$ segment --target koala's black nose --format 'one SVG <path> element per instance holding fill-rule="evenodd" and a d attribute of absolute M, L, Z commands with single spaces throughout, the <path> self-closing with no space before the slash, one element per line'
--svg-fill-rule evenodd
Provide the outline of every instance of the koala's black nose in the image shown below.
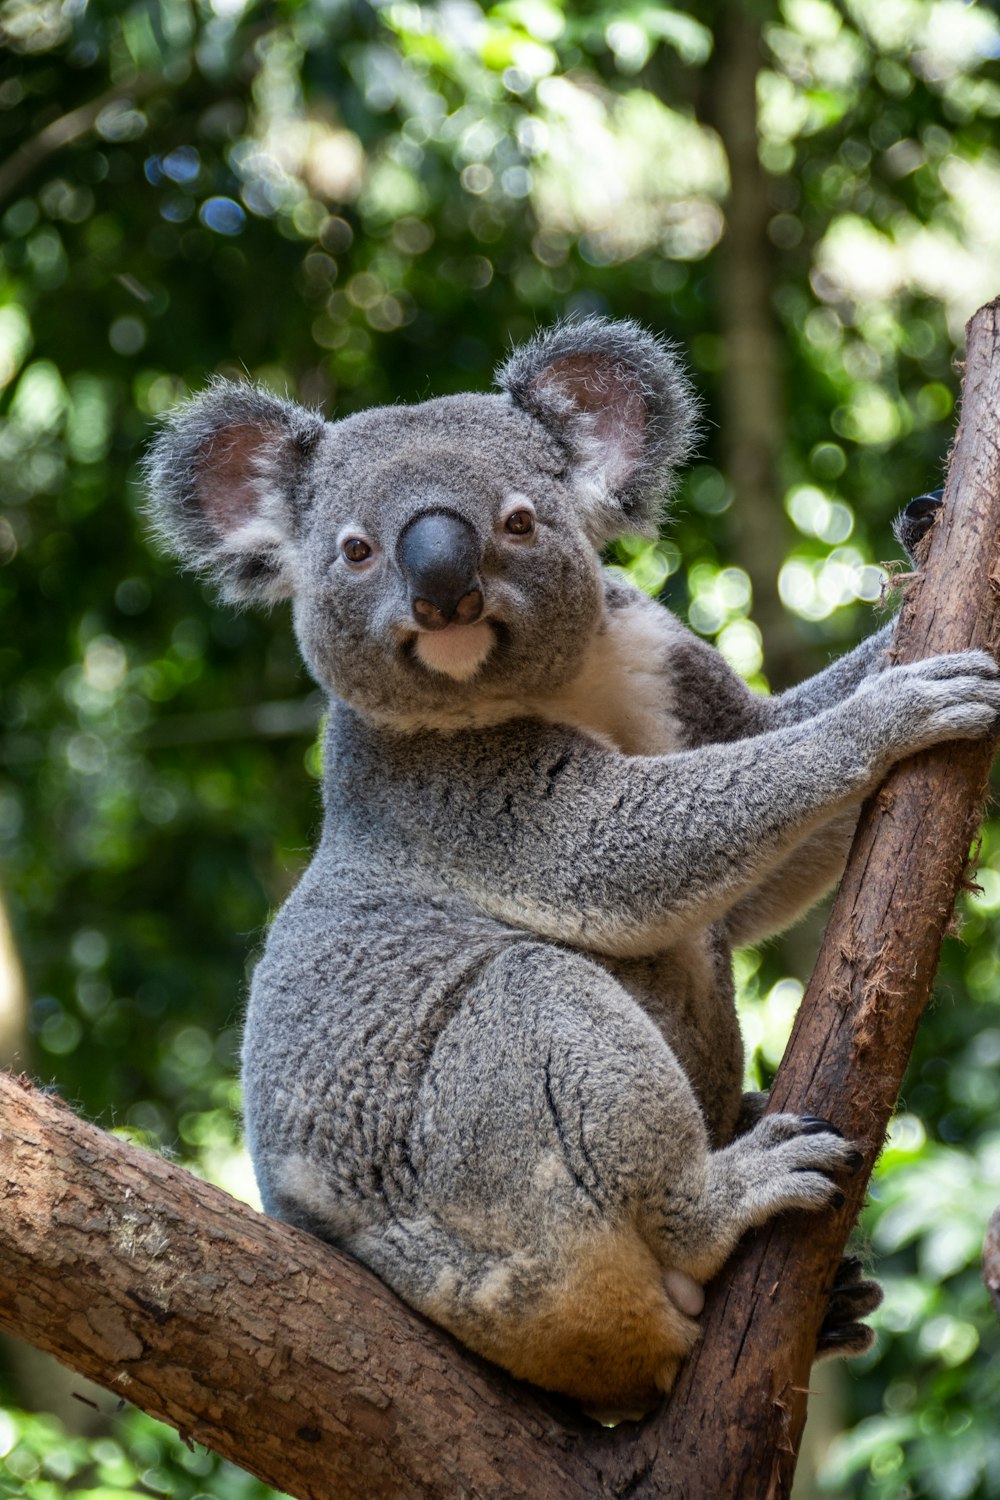
<path fill-rule="evenodd" d="M 481 548 L 474 529 L 467 521 L 452 512 L 437 510 L 422 512 L 407 524 L 399 540 L 397 557 L 400 569 L 409 587 L 412 612 L 418 623 L 429 629 L 443 628 L 454 620 L 464 623 L 473 623 L 482 612 L 483 598 L 478 573 Z"/>

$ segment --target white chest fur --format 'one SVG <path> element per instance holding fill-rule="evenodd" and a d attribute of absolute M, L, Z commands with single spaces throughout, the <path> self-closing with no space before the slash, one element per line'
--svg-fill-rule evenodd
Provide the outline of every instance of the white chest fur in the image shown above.
<path fill-rule="evenodd" d="M 547 720 L 577 728 L 627 754 L 665 755 L 679 748 L 681 741 L 678 722 L 672 710 L 667 661 L 673 641 L 682 628 L 668 611 L 651 601 L 643 600 L 609 612 L 588 649 L 579 674 L 568 684 L 548 698 L 531 703 L 531 712 Z"/>

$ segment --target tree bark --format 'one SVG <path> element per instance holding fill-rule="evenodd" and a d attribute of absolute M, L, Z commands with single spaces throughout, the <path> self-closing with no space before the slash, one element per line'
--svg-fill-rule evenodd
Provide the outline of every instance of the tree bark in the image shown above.
<path fill-rule="evenodd" d="M 865 1152 L 866 1168 L 846 1189 L 847 1199 L 841 1211 L 822 1220 L 790 1215 L 747 1242 L 712 1290 L 703 1323 L 703 1338 L 684 1370 L 658 1429 L 659 1441 L 672 1449 L 677 1488 L 662 1493 L 760 1499 L 788 1495 L 805 1418 L 810 1366 L 827 1297 L 897 1097 L 977 830 L 994 746 L 987 742 L 938 746 L 897 766 L 865 807 L 812 977 L 770 1096 L 769 1108 L 828 1117 Z M 962 416 L 949 468 L 943 513 L 932 531 L 924 567 L 908 589 L 894 636 L 893 656 L 902 663 L 975 645 L 995 651 L 1000 637 L 1000 443 L 1000 303 L 998 298 L 970 320 Z"/>
<path fill-rule="evenodd" d="M 328 1500 L 332 1494 L 390 1500 L 449 1495 L 512 1497 L 539 1495 L 572 1496 L 587 1493 L 591 1477 L 579 1444 L 586 1426 L 480 1362 L 411 1311 L 359 1264 L 305 1233 L 266 1218 L 155 1155 L 133 1148 L 76 1117 L 60 1102 L 3 1073 L 0 1077 L 0 1327 L 49 1351 L 65 1363 L 277 1487 L 305 1500 Z"/>
<path fill-rule="evenodd" d="M 787 1495 L 803 1423 L 808 1372 L 829 1286 L 866 1185 L 859 1174 L 841 1211 L 823 1218 L 790 1217 L 751 1239 L 711 1290 L 701 1341 L 664 1410 L 644 1423 L 603 1432 L 564 1404 L 517 1385 L 413 1314 L 361 1266 L 304 1233 L 265 1218 L 170 1164 L 106 1135 L 23 1082 L 0 1076 L 0 1326 L 47 1349 L 65 1363 L 302 1500 L 465 1496 L 495 1499 L 609 1497 L 750 1500 Z M 870 1170 L 892 1110 L 976 827 L 992 746 L 967 744 L 928 751 L 896 769 L 864 812 L 817 967 L 772 1092 L 771 1107 L 826 1115 L 864 1147 Z M 894 648 L 900 660 L 997 641 L 1000 576 L 1000 301 L 981 310 L 971 322 L 964 409 L 948 481 L 945 513 L 931 535 L 927 565 L 904 602 Z"/>

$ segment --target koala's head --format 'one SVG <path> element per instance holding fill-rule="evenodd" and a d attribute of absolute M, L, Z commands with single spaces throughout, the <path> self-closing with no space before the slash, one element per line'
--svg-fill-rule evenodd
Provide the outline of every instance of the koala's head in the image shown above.
<path fill-rule="evenodd" d="M 691 443 L 694 401 L 671 348 L 631 323 L 592 319 L 556 327 L 515 350 L 496 377 L 503 394 L 463 394 L 412 406 L 373 409 L 336 422 L 252 386 L 221 381 L 171 415 L 151 450 L 146 467 L 152 514 L 161 539 L 184 561 L 215 580 L 226 598 L 239 602 L 292 599 L 296 631 L 306 663 L 321 685 L 365 713 L 395 721 L 461 717 L 464 707 L 553 690 L 572 678 L 603 613 L 599 548 L 622 532 L 651 533 L 674 467 Z"/>

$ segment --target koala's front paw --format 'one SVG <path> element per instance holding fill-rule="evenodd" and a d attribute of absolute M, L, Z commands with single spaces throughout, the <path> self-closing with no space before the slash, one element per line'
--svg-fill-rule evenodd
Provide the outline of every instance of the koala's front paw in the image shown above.
<path fill-rule="evenodd" d="M 870 744 L 868 752 L 875 769 L 914 752 L 948 740 L 986 737 L 1000 730 L 1000 669 L 988 651 L 970 650 L 931 657 L 908 665 L 891 667 L 877 678 L 868 679 L 848 701 L 855 732 L 860 732 Z"/>
<path fill-rule="evenodd" d="M 916 562 L 916 552 L 919 545 L 929 533 L 943 505 L 943 489 L 922 494 L 912 499 L 896 519 L 893 525 L 894 533 L 912 561 Z"/>
<path fill-rule="evenodd" d="M 839 1208 L 845 1201 L 844 1194 L 828 1174 L 855 1173 L 863 1163 L 861 1154 L 831 1122 L 821 1118 L 791 1114 L 765 1115 L 752 1130 L 735 1144 L 753 1152 L 753 1172 L 749 1187 L 749 1222 L 760 1223 L 786 1209 L 818 1210 L 826 1207 Z"/>
<path fill-rule="evenodd" d="M 861 1261 L 856 1257 L 845 1257 L 838 1268 L 830 1294 L 826 1313 L 817 1338 L 816 1358 L 840 1355 L 854 1356 L 866 1352 L 874 1340 L 874 1331 L 861 1320 L 869 1316 L 883 1301 L 883 1293 L 878 1284 L 865 1278 Z"/>

